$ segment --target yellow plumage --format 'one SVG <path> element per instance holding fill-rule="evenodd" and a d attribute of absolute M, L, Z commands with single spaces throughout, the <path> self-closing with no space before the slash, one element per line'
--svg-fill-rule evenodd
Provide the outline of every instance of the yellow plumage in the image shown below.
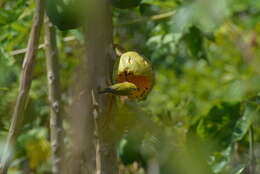
<path fill-rule="evenodd" d="M 123 96 L 127 96 L 132 95 L 133 92 L 137 90 L 137 88 L 135 84 L 128 82 L 121 82 L 123 83 L 119 83 L 109 86 L 109 87 L 104 89 L 98 92 L 101 93 L 110 93 L 116 95 Z"/>
<path fill-rule="evenodd" d="M 128 51 L 121 55 L 116 61 L 115 66 L 114 64 L 113 79 L 113 85 L 99 92 L 102 93 L 111 93 L 115 95 L 124 96 L 128 96 L 129 98 L 136 99 L 142 99 L 146 97 L 148 95 L 152 88 L 154 83 L 154 75 L 151 62 L 146 58 L 142 56 L 136 52 L 132 51 Z"/>

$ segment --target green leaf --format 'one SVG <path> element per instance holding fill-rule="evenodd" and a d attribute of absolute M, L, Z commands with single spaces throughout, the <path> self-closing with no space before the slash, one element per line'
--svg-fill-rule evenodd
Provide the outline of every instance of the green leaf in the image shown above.
<path fill-rule="evenodd" d="M 13 21 L 14 19 L 15 21 L 16 16 L 10 11 L 4 10 L 0 10 L 0 25 L 5 25 Z"/>
<path fill-rule="evenodd" d="M 249 129 L 253 121 L 257 114 L 257 105 L 253 103 L 249 102 L 245 104 L 245 109 L 242 117 L 237 121 L 235 126 L 234 129 L 232 136 L 232 142 L 235 142 L 240 140 L 245 136 Z"/>
<path fill-rule="evenodd" d="M 232 151 L 232 147 L 230 145 L 228 148 L 221 152 L 217 152 L 212 156 L 212 160 L 211 167 L 214 173 L 218 173 L 222 171 L 229 162 L 230 160 L 230 155 Z"/>
<path fill-rule="evenodd" d="M 232 141 L 231 140 L 232 134 L 233 136 L 233 131 L 236 125 L 237 120 L 239 120 L 241 116 L 240 115 L 240 103 L 232 103 L 222 102 L 222 103 L 213 107 L 206 116 L 199 121 L 197 128 L 197 132 L 200 137 L 205 140 L 214 142 L 216 146 L 216 150 L 221 150 L 225 149 L 229 146 Z"/>
<path fill-rule="evenodd" d="M 184 37 L 184 39 L 186 43 L 188 46 L 190 52 L 193 58 L 194 57 L 196 59 L 203 59 L 207 60 L 207 57 L 206 52 L 204 46 L 204 38 L 203 34 L 199 28 L 195 26 L 192 26 L 189 30 L 189 31 Z"/>

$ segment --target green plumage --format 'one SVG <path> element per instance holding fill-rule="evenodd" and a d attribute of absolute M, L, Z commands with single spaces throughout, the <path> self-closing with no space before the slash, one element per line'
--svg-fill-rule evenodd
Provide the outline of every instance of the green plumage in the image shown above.
<path fill-rule="evenodd" d="M 98 92 L 101 94 L 104 93 L 110 93 L 115 95 L 124 96 L 128 96 L 132 94 L 132 92 L 136 91 L 137 89 L 136 85 L 132 83 L 128 82 L 121 82 L 123 83 L 119 83 L 109 86 L 109 87 L 104 89 Z"/>

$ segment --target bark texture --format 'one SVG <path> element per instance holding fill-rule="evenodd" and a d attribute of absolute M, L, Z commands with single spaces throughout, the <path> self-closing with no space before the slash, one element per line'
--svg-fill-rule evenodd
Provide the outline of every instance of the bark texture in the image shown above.
<path fill-rule="evenodd" d="M 107 95 L 98 95 L 98 89 L 103 88 L 111 84 L 111 78 L 115 54 L 113 50 L 113 41 L 112 14 L 111 7 L 108 0 L 94 0 L 88 1 L 90 4 L 86 16 L 86 22 L 84 26 L 86 56 L 81 61 L 81 70 L 77 81 L 79 84 L 79 88 L 75 91 L 80 91 L 75 95 L 77 99 L 73 101 L 73 105 L 74 129 L 77 129 L 74 138 L 78 148 L 73 150 L 75 155 L 73 161 L 80 159 L 81 162 L 74 162 L 73 166 L 74 170 L 73 173 L 90 174 L 94 173 L 105 174 L 117 174 L 117 164 L 116 157 L 115 140 L 113 134 L 115 130 L 112 125 L 113 121 L 112 111 L 114 106 L 114 98 Z M 105 120 L 107 120 L 109 125 L 104 130 L 102 125 L 104 124 Z"/>
<path fill-rule="evenodd" d="M 56 41 L 56 31 L 54 26 L 52 25 L 47 16 L 46 15 L 45 22 L 45 36 L 46 58 L 47 71 L 48 89 L 48 93 L 50 108 L 50 125 L 51 137 L 52 159 L 52 174 L 62 174 L 62 155 L 63 141 L 64 137 L 62 123 L 63 122 L 62 115 L 62 108 L 61 99 L 59 71 L 59 62 L 58 51 Z"/>
<path fill-rule="evenodd" d="M 115 135 L 117 135 L 116 130 L 114 126 L 113 115 L 113 111 L 115 106 L 115 102 L 113 97 L 106 95 L 101 95 L 97 94 L 97 90 L 105 87 L 111 84 L 111 78 L 112 74 L 115 55 L 113 48 L 113 39 L 112 16 L 111 5 L 107 3 L 110 1 L 102 0 L 98 0 L 95 5 L 97 10 L 94 13 L 94 20 L 92 15 L 92 19 L 87 21 L 85 36 L 86 36 L 86 51 L 87 55 L 86 60 L 86 64 L 88 67 L 87 80 L 88 78 L 87 87 L 89 89 L 93 90 L 88 92 L 92 97 L 91 101 L 93 110 L 91 112 L 92 117 L 94 117 L 94 122 L 96 123 L 95 130 L 97 136 L 96 147 L 97 147 L 96 152 L 96 161 L 97 167 L 96 172 L 100 174 L 114 174 L 118 173 L 117 168 L 116 148 L 115 144 L 117 139 Z"/>
<path fill-rule="evenodd" d="M 8 165 L 11 159 L 10 158 L 9 152 L 11 151 L 11 146 L 15 144 L 14 143 L 21 127 L 24 112 L 26 108 L 27 103 L 29 94 L 29 92 L 31 85 L 33 69 L 39 41 L 41 28 L 43 22 L 44 10 L 44 0 L 36 0 L 36 8 L 35 13 L 33 19 L 32 29 L 31 30 L 27 48 L 28 48 L 26 53 L 24 59 L 21 75 L 19 90 L 14 110 L 12 117 L 11 124 L 9 131 L 5 148 L 3 157 L 1 163 L 1 171 L 0 173 L 4 174 L 7 173 Z"/>

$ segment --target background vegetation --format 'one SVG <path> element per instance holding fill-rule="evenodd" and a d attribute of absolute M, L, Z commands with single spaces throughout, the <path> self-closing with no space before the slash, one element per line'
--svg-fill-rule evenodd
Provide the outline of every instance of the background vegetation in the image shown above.
<path fill-rule="evenodd" d="M 138 122 L 138 126 L 132 127 L 129 132 L 123 140 L 140 153 L 146 164 L 150 158 L 155 158 L 159 161 L 161 174 L 209 174 L 213 173 L 222 174 L 253 174 L 251 168 L 256 168 L 255 173 L 260 173 L 260 121 L 259 117 L 260 95 L 260 0 L 143 0 L 140 7 L 129 9 L 113 9 L 114 35 L 114 41 L 127 50 L 135 50 L 148 58 L 152 61 L 156 77 L 156 82 L 154 88 L 146 100 L 137 103 L 140 113 L 133 108 L 131 114 Z M 20 50 L 26 48 L 28 36 L 30 31 L 35 4 L 33 0 L 0 0 L 0 114 L 0 155 L 3 148 L 3 144 L 7 135 L 11 117 L 18 90 L 20 73 L 22 65 L 24 52 Z M 44 51 L 40 48 L 36 60 L 36 65 L 33 75 L 33 81 L 22 131 L 15 144 L 16 149 L 9 173 L 13 174 L 24 173 L 28 170 L 33 173 L 50 173 L 51 169 L 50 157 L 49 118 L 48 94 Z M 57 37 L 60 61 L 60 71 L 62 99 L 64 106 L 65 128 L 69 130 L 69 121 L 72 116 L 67 113 L 67 107 L 70 103 L 70 89 L 78 59 L 83 53 L 82 45 L 83 41 L 81 28 L 72 30 L 57 32 Z M 119 163 L 121 173 L 142 173 L 146 170 L 132 164 L 128 168 Z M 127 155 L 122 159 L 127 147 L 120 142 L 118 149 L 122 161 L 131 158 Z"/>

